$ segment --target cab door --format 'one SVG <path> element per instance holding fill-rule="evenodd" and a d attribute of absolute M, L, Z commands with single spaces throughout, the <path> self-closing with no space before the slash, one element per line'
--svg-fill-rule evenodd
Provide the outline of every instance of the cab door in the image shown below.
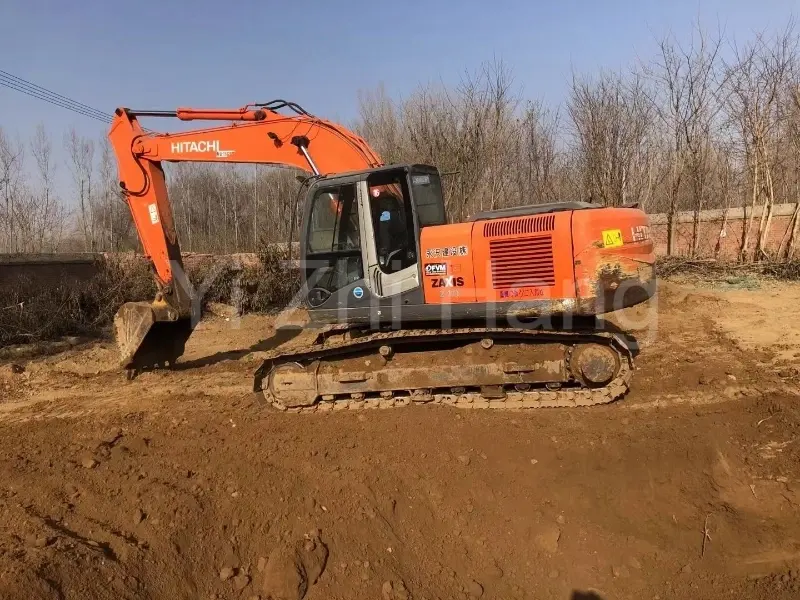
<path fill-rule="evenodd" d="M 373 172 L 359 183 L 358 190 L 361 230 L 366 268 L 366 282 L 372 293 L 379 298 L 391 297 L 419 288 L 418 244 L 411 201 L 406 173 L 404 169 Z"/>

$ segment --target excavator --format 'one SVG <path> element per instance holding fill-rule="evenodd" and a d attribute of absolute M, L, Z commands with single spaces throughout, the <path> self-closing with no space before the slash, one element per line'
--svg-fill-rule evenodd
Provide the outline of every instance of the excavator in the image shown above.
<path fill-rule="evenodd" d="M 181 356 L 198 318 L 199 302 L 185 274 L 162 162 L 253 163 L 295 168 L 305 172 L 299 260 L 302 305 L 308 316 L 303 343 L 273 348 L 255 372 L 253 386 L 274 408 L 298 412 L 401 406 L 417 403 L 439 403 L 472 408 L 527 408 L 589 406 L 619 399 L 630 387 L 635 349 L 623 332 L 598 327 L 598 316 L 644 302 L 655 293 L 654 253 L 647 214 L 637 206 L 605 207 L 583 202 L 560 202 L 481 212 L 460 223 L 448 223 L 440 173 L 435 166 L 420 164 L 385 164 L 365 140 L 343 126 L 312 115 L 295 102 L 276 100 L 231 110 L 180 108 L 174 111 L 117 109 L 108 134 L 118 163 L 120 183 L 146 256 L 152 262 L 158 290 L 152 302 L 126 302 L 114 317 L 122 368 L 131 376 L 148 369 L 171 366 Z M 142 117 L 224 122 L 211 127 L 158 134 L 140 126 Z"/>

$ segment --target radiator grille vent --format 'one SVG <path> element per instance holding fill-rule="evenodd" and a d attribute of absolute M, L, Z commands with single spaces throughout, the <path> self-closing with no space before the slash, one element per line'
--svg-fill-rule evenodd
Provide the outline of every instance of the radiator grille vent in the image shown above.
<path fill-rule="evenodd" d="M 490 241 L 490 254 L 493 288 L 498 289 L 503 288 L 536 287 L 553 286 L 555 282 L 552 241 L 552 235 L 534 237 L 494 240 Z"/>
<path fill-rule="evenodd" d="M 484 224 L 484 237 L 495 237 L 513 235 L 519 235 L 554 231 L 555 215 L 551 214 L 548 215 L 543 215 L 520 218 L 489 221 Z"/>

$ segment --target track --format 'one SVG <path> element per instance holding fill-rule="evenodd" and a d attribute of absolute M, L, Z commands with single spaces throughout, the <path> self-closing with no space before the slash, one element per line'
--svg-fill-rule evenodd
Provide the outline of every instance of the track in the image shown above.
<path fill-rule="evenodd" d="M 588 406 L 609 403 L 623 396 L 628 390 L 633 372 L 632 352 L 619 336 L 604 332 L 549 331 L 503 328 L 476 328 L 387 331 L 367 333 L 341 328 L 331 328 L 319 334 L 309 347 L 271 353 L 256 374 L 255 391 L 261 391 L 273 407 L 288 412 L 318 412 L 407 406 L 411 404 L 440 404 L 473 409 L 521 409 Z M 485 385 L 468 379 L 470 366 L 482 373 L 487 364 L 470 365 L 466 355 L 455 355 L 456 369 L 464 370 L 465 378 L 454 385 L 433 386 L 421 371 L 437 372 L 445 369 L 427 349 L 443 343 L 480 344 L 487 351 L 495 344 L 506 344 L 506 351 L 522 354 L 525 350 L 545 348 L 549 356 L 562 351 L 560 379 L 547 380 L 541 365 L 549 362 L 552 373 L 556 360 L 542 361 L 528 368 L 518 368 L 524 375 L 510 376 L 499 385 Z M 617 357 L 613 376 L 603 385 L 588 385 L 573 374 L 575 370 L 570 363 L 578 349 L 601 345 Z M 412 349 L 428 362 L 424 369 L 405 369 L 413 374 L 403 386 L 386 384 L 381 388 L 365 388 L 366 382 L 384 379 L 398 368 L 391 364 L 405 349 Z M 362 387 L 337 384 L 342 380 L 331 374 L 321 375 L 320 364 L 337 366 L 356 357 L 366 364 L 377 363 L 370 372 L 347 377 L 344 381 L 362 383 Z M 307 385 L 302 391 L 307 397 L 297 402 L 293 396 L 288 403 L 275 389 L 276 381 L 293 384 L 294 380 L 303 380 Z M 497 359 L 484 358 L 487 363 Z"/>

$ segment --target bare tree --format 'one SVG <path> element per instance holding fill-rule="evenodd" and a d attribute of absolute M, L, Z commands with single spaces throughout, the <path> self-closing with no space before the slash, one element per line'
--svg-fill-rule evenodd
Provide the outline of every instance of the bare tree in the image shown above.
<path fill-rule="evenodd" d="M 511 72 L 501 60 L 484 63 L 477 71 L 465 73 L 458 85 L 451 89 L 442 86 L 426 85 L 415 90 L 404 102 L 397 104 L 386 96 L 385 90 L 381 86 L 373 93 L 361 93 L 360 98 L 360 116 L 356 128 L 388 162 L 417 161 L 437 165 L 442 172 L 451 174 L 445 181 L 446 208 L 453 219 L 462 219 L 475 211 L 500 207 L 515 202 L 513 170 L 517 168 L 519 123 L 516 114 L 520 101 Z"/>
<path fill-rule="evenodd" d="M 38 178 L 38 189 L 30 195 L 31 201 L 26 210 L 29 225 L 27 235 L 31 250 L 38 252 L 48 250 L 53 251 L 59 247 L 63 236 L 66 212 L 54 190 L 54 181 L 56 166 L 53 156 L 53 149 L 52 140 L 41 123 L 37 128 L 34 136 L 30 143 L 31 151 L 35 161 Z"/>
<path fill-rule="evenodd" d="M 75 129 L 71 128 L 65 136 L 64 145 L 69 157 L 69 166 L 78 197 L 79 215 L 79 224 L 84 240 L 84 250 L 89 251 L 95 251 L 97 246 L 95 217 L 97 213 L 94 209 L 93 198 L 94 142 L 90 139 L 79 136 Z"/>
<path fill-rule="evenodd" d="M 397 105 L 387 94 L 384 85 L 380 84 L 374 91 L 360 91 L 358 95 L 360 116 L 355 126 L 355 130 L 364 138 L 370 140 L 371 145 L 387 163 L 403 161 L 407 159 L 408 148 L 407 137 L 403 129 L 402 117 L 399 113 Z"/>
<path fill-rule="evenodd" d="M 559 112 L 548 109 L 541 100 L 527 103 L 519 122 L 519 136 L 518 159 L 520 168 L 516 169 L 517 175 L 518 200 L 522 204 L 551 202 L 557 200 L 556 181 L 556 170 L 558 157 L 557 138 L 560 122 Z"/>
<path fill-rule="evenodd" d="M 738 131 L 746 160 L 751 189 L 750 213 L 740 248 L 741 259 L 745 260 L 754 256 L 760 258 L 766 256 L 766 245 L 769 233 L 775 198 L 774 177 L 779 158 L 776 152 L 776 133 L 784 116 L 781 111 L 782 95 L 785 91 L 796 59 L 797 39 L 794 33 L 794 23 L 790 22 L 786 29 L 770 40 L 762 33 L 757 35 L 755 41 L 742 47 L 734 46 L 734 60 L 726 65 L 726 89 L 725 100 L 730 124 Z M 752 255 L 749 248 L 751 230 L 756 208 L 760 203 L 762 207 L 756 247 Z"/>
<path fill-rule="evenodd" d="M 484 64 L 478 76 L 466 77 L 458 89 L 462 98 L 464 113 L 467 117 L 463 133 L 481 145 L 476 146 L 479 169 L 483 168 L 483 176 L 472 196 L 463 198 L 467 215 L 475 210 L 493 210 L 507 205 L 512 201 L 510 192 L 513 181 L 509 176 L 517 159 L 518 124 L 514 118 L 520 99 L 514 88 L 514 78 L 507 66 L 500 60 Z M 474 194 L 478 197 L 477 208 Z"/>
<path fill-rule="evenodd" d="M 793 173 L 793 180 L 792 191 L 795 203 L 795 207 L 789 222 L 784 236 L 778 248 L 778 256 L 784 255 L 788 260 L 793 258 L 800 232 L 800 84 L 797 80 L 797 73 L 795 79 L 790 85 L 788 95 L 789 100 L 788 113 L 786 121 L 786 131 L 789 151 L 791 155 L 791 169 Z"/>
<path fill-rule="evenodd" d="M 0 184 L 4 201 L 4 244 L 7 252 L 13 253 L 17 251 L 17 244 L 18 240 L 15 236 L 17 205 L 25 187 L 23 162 L 24 158 L 24 145 L 20 142 L 12 142 L 0 128 Z"/>
<path fill-rule="evenodd" d="M 590 202 L 601 202 L 607 205 L 616 206 L 633 201 L 640 201 L 646 196 L 651 178 L 650 170 L 652 158 L 649 154 L 648 142 L 651 136 L 652 106 L 645 88 L 645 81 L 639 72 L 633 72 L 627 81 L 621 74 L 602 73 L 597 80 L 573 75 L 569 101 L 567 107 L 573 125 L 573 134 L 585 183 L 586 193 Z"/>
<path fill-rule="evenodd" d="M 253 191 L 252 216 L 253 219 L 252 224 L 252 249 L 257 250 L 259 245 L 258 232 L 258 216 L 260 209 L 259 204 L 258 165 L 256 164 L 253 169 L 253 181 L 252 185 Z"/>
<path fill-rule="evenodd" d="M 99 172 L 99 178 L 97 196 L 93 209 L 100 214 L 94 216 L 94 222 L 99 224 L 102 248 L 109 250 L 119 250 L 122 246 L 123 231 L 127 228 L 123 224 L 129 212 L 119 188 L 113 150 L 107 137 L 103 136 L 97 141 L 100 149 Z M 124 215 L 119 214 L 124 210 Z"/>
<path fill-rule="evenodd" d="M 713 151 L 716 162 L 715 174 L 718 182 L 717 189 L 718 207 L 722 208 L 723 213 L 719 231 L 714 246 L 713 257 L 716 259 L 720 257 L 723 241 L 727 236 L 731 198 L 740 186 L 737 175 L 738 171 L 736 167 L 734 154 L 729 143 L 718 143 Z"/>
<path fill-rule="evenodd" d="M 667 193 L 668 251 L 671 255 L 675 250 L 675 219 L 678 210 L 680 191 L 686 174 L 689 180 L 689 206 L 694 212 L 691 251 L 694 256 L 698 250 L 700 212 L 705 207 L 709 173 L 709 155 L 712 145 L 714 123 L 719 112 L 718 91 L 721 84 L 717 75 L 722 36 L 709 37 L 698 24 L 688 46 L 684 47 L 671 36 L 666 36 L 659 41 L 659 57 L 646 69 L 655 86 L 652 102 L 668 141 L 669 164 Z"/>

